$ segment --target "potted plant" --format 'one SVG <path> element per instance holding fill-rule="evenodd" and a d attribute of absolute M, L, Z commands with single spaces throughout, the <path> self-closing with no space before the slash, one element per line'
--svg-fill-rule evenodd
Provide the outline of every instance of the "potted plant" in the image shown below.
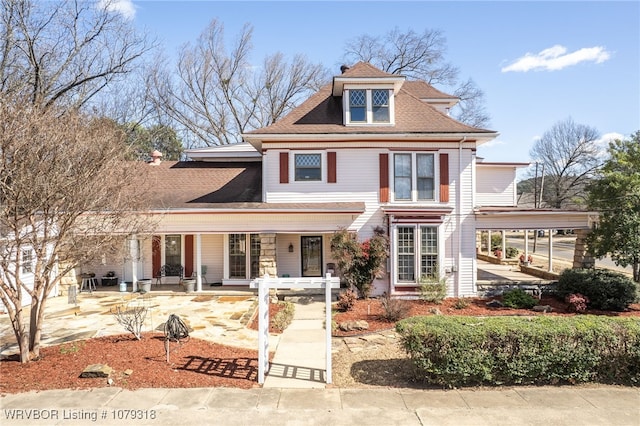
<path fill-rule="evenodd" d="M 151 291 L 151 287 L 152 281 L 151 279 L 139 279 L 137 283 L 139 287 L 138 291 L 139 291 L 143 293 L 147 293 Z"/>
<path fill-rule="evenodd" d="M 102 278 L 101 283 L 102 281 L 102 286 L 114 286 L 118 284 L 118 278 L 115 273 L 114 271 L 108 271 Z"/>
<path fill-rule="evenodd" d="M 532 255 L 528 255 L 525 260 L 525 256 L 524 253 L 519 256 L 519 260 L 522 265 L 527 266 L 534 262 L 533 261 Z"/>

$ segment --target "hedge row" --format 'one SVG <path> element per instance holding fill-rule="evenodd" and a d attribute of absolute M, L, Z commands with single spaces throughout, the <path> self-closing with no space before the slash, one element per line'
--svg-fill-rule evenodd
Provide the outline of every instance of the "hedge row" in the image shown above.
<path fill-rule="evenodd" d="M 577 383 L 592 382 L 640 386 L 640 321 L 636 318 L 616 318 L 585 315 L 570 317 L 549 316 L 523 317 L 493 317 L 483 318 L 448 316 L 412 317 L 398 322 L 395 329 L 400 333 L 403 346 L 415 363 L 420 380 L 443 386 L 484 385 L 541 384 Z"/>

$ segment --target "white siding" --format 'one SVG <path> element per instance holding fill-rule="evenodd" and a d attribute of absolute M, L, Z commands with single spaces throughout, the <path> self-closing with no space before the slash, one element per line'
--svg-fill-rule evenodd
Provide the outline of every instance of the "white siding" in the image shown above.
<path fill-rule="evenodd" d="M 321 235 L 323 247 L 323 277 L 326 272 L 326 265 L 329 263 L 337 263 L 331 258 L 330 241 L 332 234 L 279 234 L 276 236 L 277 254 L 277 272 L 280 277 L 286 274 L 292 277 L 297 277 L 301 276 L 301 261 L 300 240 L 302 235 Z M 289 244 L 293 245 L 294 250 L 291 254 L 288 250 Z"/>
<path fill-rule="evenodd" d="M 475 284 L 476 270 L 474 269 L 475 249 L 476 244 L 475 239 L 475 218 L 473 213 L 474 205 L 474 187 L 473 174 L 474 160 L 473 153 L 469 150 L 462 150 L 462 169 L 460 176 L 462 186 L 461 197 L 461 210 L 458 214 L 460 219 L 458 232 L 460 233 L 459 239 L 460 241 L 459 255 L 458 276 L 457 296 L 471 295 L 475 293 Z"/>
<path fill-rule="evenodd" d="M 223 234 L 215 234 L 211 235 L 201 235 L 202 265 L 207 265 L 207 272 L 206 276 L 208 284 L 222 282 L 223 276 L 224 255 L 223 238 Z"/>
<path fill-rule="evenodd" d="M 516 206 L 516 168 L 482 166 L 480 163 L 476 170 L 476 206 Z"/>

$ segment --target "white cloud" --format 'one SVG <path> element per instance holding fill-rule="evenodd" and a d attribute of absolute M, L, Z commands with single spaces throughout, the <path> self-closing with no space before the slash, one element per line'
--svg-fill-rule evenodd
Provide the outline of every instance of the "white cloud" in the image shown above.
<path fill-rule="evenodd" d="M 484 148 L 492 148 L 498 146 L 505 145 L 506 143 L 502 140 L 498 139 L 494 139 L 490 141 L 482 144 L 481 147 Z"/>
<path fill-rule="evenodd" d="M 604 47 L 599 46 L 579 49 L 573 52 L 567 53 L 567 48 L 560 45 L 555 46 L 545 49 L 536 54 L 528 53 L 509 65 L 501 69 L 502 72 L 525 72 L 533 70 L 541 70 L 554 71 L 563 69 L 567 67 L 576 65 L 583 62 L 590 62 L 601 63 L 607 61 L 611 55 Z"/>
<path fill-rule="evenodd" d="M 613 132 L 602 135 L 599 139 L 595 141 L 595 143 L 598 149 L 598 157 L 608 157 L 608 153 L 607 151 L 609 147 L 609 143 L 617 139 L 622 140 L 626 139 L 625 135 L 619 133 Z"/>
<path fill-rule="evenodd" d="M 136 8 L 132 0 L 100 0 L 97 6 L 111 12 L 121 13 L 123 17 L 130 20 L 134 18 L 136 12 Z"/>

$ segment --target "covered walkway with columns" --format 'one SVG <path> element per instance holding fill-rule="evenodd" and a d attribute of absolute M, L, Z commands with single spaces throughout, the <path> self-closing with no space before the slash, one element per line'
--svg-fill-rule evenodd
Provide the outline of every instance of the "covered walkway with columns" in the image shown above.
<path fill-rule="evenodd" d="M 538 237 L 535 233 L 533 238 L 544 238 L 548 240 L 548 271 L 553 272 L 553 232 L 558 229 L 569 229 L 574 231 L 576 235 L 572 268 L 594 267 L 594 258 L 586 251 L 586 237 L 598 218 L 597 212 L 532 209 L 496 208 L 482 208 L 475 211 L 476 223 L 476 231 L 487 231 L 484 241 L 480 241 L 480 252 L 485 246 L 489 255 L 492 248 L 491 241 L 492 233 L 499 233 L 501 237 L 501 243 L 500 258 L 505 261 L 508 244 L 506 233 L 511 230 L 524 231 L 524 260 L 529 259 L 529 248 L 530 230 L 544 230 L 544 237 Z"/>

